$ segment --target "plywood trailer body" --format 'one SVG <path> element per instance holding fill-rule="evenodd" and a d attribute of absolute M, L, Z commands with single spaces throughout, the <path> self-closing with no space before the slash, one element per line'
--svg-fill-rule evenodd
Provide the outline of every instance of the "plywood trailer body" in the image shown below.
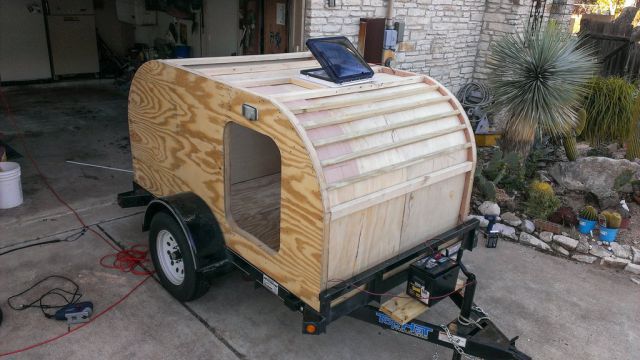
<path fill-rule="evenodd" d="M 132 83 L 129 100 L 129 121 L 135 182 L 157 197 L 192 191 L 205 201 L 219 222 L 228 247 L 314 309 L 319 310 L 319 294 L 325 289 L 375 266 L 461 223 L 468 213 L 476 156 L 474 139 L 469 122 L 460 104 L 446 88 L 430 77 L 383 67 L 374 67 L 375 74 L 371 82 L 334 87 L 307 80 L 299 75 L 299 70 L 320 67 L 310 53 L 151 61 L 138 70 Z"/>

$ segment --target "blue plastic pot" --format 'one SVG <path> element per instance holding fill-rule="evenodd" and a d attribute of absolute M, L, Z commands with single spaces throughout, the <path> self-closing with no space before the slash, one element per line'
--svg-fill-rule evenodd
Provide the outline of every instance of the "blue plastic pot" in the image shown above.
<path fill-rule="evenodd" d="M 190 56 L 191 51 L 191 47 L 186 45 L 176 45 L 174 49 L 174 57 L 177 58 L 189 58 Z"/>
<path fill-rule="evenodd" d="M 579 218 L 578 231 L 583 234 L 589 234 L 595 227 L 597 223 L 597 221 L 593 221 L 581 218 Z"/>
<path fill-rule="evenodd" d="M 619 229 L 614 229 L 601 227 L 600 230 L 600 235 L 599 237 L 601 241 L 606 242 L 613 242 L 616 240 L 617 234 Z"/>

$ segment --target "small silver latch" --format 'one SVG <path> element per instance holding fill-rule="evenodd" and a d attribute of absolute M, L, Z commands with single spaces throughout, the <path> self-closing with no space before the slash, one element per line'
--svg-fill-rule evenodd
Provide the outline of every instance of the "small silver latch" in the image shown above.
<path fill-rule="evenodd" d="M 242 113 L 245 118 L 251 121 L 256 121 L 258 117 L 258 110 L 254 107 L 250 105 L 246 104 L 242 104 Z"/>

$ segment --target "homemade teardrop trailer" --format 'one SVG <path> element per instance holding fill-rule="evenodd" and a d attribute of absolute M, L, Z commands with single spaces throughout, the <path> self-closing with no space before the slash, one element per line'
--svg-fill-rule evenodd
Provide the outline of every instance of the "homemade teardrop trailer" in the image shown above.
<path fill-rule="evenodd" d="M 134 174 L 134 191 L 118 195 L 121 206 L 148 205 L 142 229 L 149 230 L 150 252 L 161 283 L 177 299 L 185 301 L 200 297 L 208 288 L 207 275 L 223 273 L 232 263 L 283 300 L 292 309 L 303 313 L 303 333 L 321 334 L 328 324 L 344 314 L 453 349 L 455 360 L 465 353 L 492 359 L 529 359 L 472 303 L 477 279 L 461 263 L 463 252 L 475 248 L 477 220 L 467 221 L 476 155 L 473 133 L 460 104 L 446 88 L 428 76 L 376 66 L 371 69 L 342 38 L 317 40 L 339 41 L 353 67 L 362 67 L 365 79 L 340 84 L 346 64 L 323 57 L 322 48 L 310 45 L 317 58 L 308 53 L 150 61 L 140 67 L 132 83 L 129 99 L 129 122 Z M 449 297 L 461 309 L 460 317 L 443 327 L 415 319 L 441 299 Z M 387 293 L 406 282 L 406 292 L 395 295 Z M 457 280 L 461 269 L 466 280 Z"/>

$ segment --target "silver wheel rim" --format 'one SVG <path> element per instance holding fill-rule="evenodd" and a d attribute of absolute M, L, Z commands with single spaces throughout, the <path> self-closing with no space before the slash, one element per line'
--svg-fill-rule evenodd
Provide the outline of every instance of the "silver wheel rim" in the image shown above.
<path fill-rule="evenodd" d="M 156 240 L 157 257 L 165 277 L 174 285 L 178 286 L 182 284 L 184 280 L 184 265 L 182 255 L 181 256 L 179 246 L 172 233 L 167 230 L 160 230 L 157 235 Z"/>

